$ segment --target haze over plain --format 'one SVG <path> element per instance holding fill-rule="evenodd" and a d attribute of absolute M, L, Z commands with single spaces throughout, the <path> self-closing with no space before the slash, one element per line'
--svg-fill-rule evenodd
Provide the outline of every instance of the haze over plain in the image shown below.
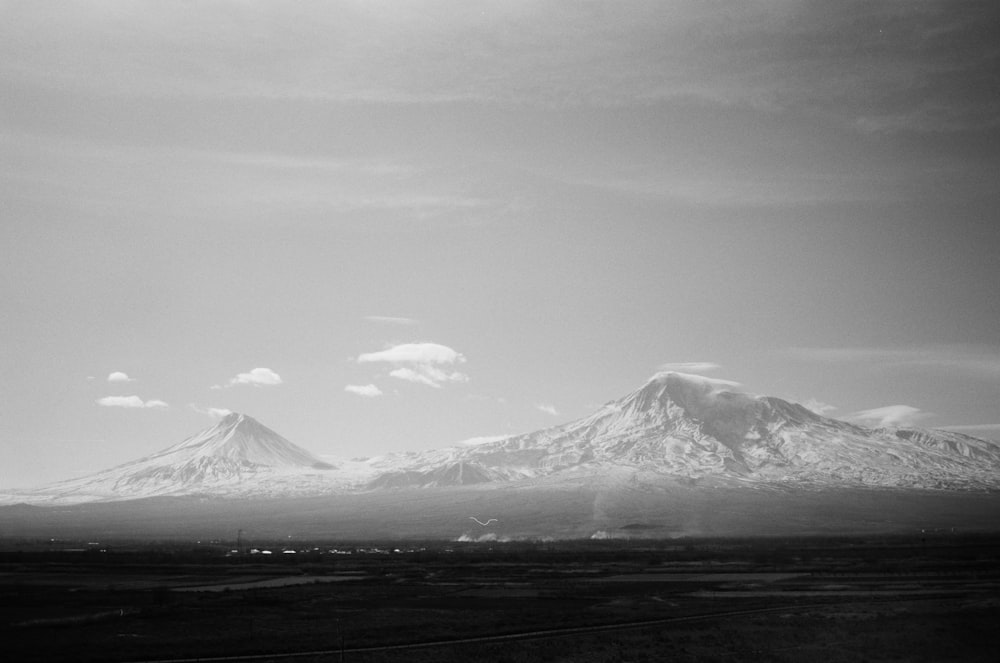
<path fill-rule="evenodd" d="M 316 454 L 346 457 L 443 446 L 466 438 L 527 432 L 586 415 L 666 366 L 735 381 L 751 392 L 779 396 L 847 420 L 948 427 L 996 440 L 1000 426 L 998 156 L 998 10 L 990 3 L 852 4 L 667 2 L 616 4 L 500 3 L 32 3 L 0 4 L 0 296 L 5 316 L 0 338 L 0 486 L 27 486 L 93 472 L 174 444 L 229 410 L 249 413 Z"/>

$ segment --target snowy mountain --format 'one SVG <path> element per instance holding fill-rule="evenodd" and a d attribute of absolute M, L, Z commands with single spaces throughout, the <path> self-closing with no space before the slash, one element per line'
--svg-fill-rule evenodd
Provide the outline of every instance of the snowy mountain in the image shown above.
<path fill-rule="evenodd" d="M 338 467 L 325 462 L 245 414 L 232 413 L 216 424 L 160 452 L 86 477 L 61 482 L 23 495 L 36 503 L 66 503 L 126 499 L 172 495 L 211 494 L 232 496 L 245 495 L 282 495 L 297 494 L 336 485 Z"/>
<path fill-rule="evenodd" d="M 671 372 L 657 375 L 639 389 L 617 401 L 610 402 L 589 417 L 560 426 L 471 447 L 459 447 L 415 456 L 401 469 L 386 467 L 371 487 L 432 486 L 513 481 L 538 477 L 596 475 L 624 469 L 647 482 L 660 477 L 707 483 L 739 483 L 969 489 L 1000 487 L 1000 445 L 952 432 L 895 428 L 869 429 L 815 414 L 803 406 L 772 397 L 756 397 L 735 390 L 730 382 Z"/>
<path fill-rule="evenodd" d="M 93 475 L 10 496 L 6 500 L 50 504 L 118 500 L 158 496 L 205 495 L 228 497 L 278 497 L 372 493 L 408 488 L 526 489 L 593 484 L 655 488 L 670 485 L 713 487 L 864 488 L 979 490 L 1000 488 L 1000 444 L 949 432 L 898 428 L 869 429 L 815 414 L 803 406 L 772 397 L 753 396 L 736 390 L 734 383 L 671 372 L 657 375 L 640 388 L 583 419 L 535 432 L 472 445 L 460 445 L 427 452 L 387 455 L 363 461 L 324 462 L 248 416 L 234 413 L 206 430 L 156 454 Z"/>

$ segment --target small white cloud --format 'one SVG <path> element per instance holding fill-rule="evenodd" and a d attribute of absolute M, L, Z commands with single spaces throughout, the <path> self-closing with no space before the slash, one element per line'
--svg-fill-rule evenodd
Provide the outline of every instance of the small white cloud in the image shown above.
<path fill-rule="evenodd" d="M 803 403 L 800 404 L 814 413 L 822 416 L 828 413 L 838 409 L 836 406 L 824 403 L 814 398 L 811 398 Z"/>
<path fill-rule="evenodd" d="M 364 397 L 371 398 L 380 396 L 384 393 L 375 384 L 368 384 L 366 385 L 346 385 L 344 389 L 345 391 Z"/>
<path fill-rule="evenodd" d="M 284 380 L 275 372 L 268 368 L 258 367 L 246 373 L 241 373 L 230 379 L 226 385 L 215 385 L 210 388 L 214 389 L 220 389 L 237 385 L 268 386 L 274 386 L 282 384 Z"/>
<path fill-rule="evenodd" d="M 214 419 L 219 419 L 229 415 L 233 412 L 227 408 L 201 407 L 195 404 L 190 404 L 190 407 L 195 411 L 199 413 L 204 414 Z"/>
<path fill-rule="evenodd" d="M 412 326 L 420 323 L 416 320 L 411 318 L 387 316 L 365 316 L 363 319 L 370 322 L 395 325 L 408 326 Z"/>
<path fill-rule="evenodd" d="M 512 435 L 496 435 L 494 436 L 479 436 L 466 439 L 456 443 L 456 446 L 476 446 L 495 442 L 509 438 Z"/>
<path fill-rule="evenodd" d="M 721 368 L 721 365 L 711 362 L 673 362 L 660 365 L 658 370 L 663 371 L 670 371 L 688 373 L 698 373 L 712 371 Z"/>
<path fill-rule="evenodd" d="M 392 370 L 389 375 L 398 379 L 425 385 L 435 388 L 441 388 L 441 384 L 430 376 L 411 368 L 403 367 Z M 430 367 L 424 371 L 434 367 Z"/>
<path fill-rule="evenodd" d="M 851 415 L 850 420 L 871 426 L 880 427 L 905 427 L 914 425 L 915 423 L 933 415 L 921 411 L 917 408 L 906 405 L 891 405 L 857 412 Z"/>
<path fill-rule="evenodd" d="M 138 396 L 133 395 L 129 396 L 109 396 L 97 400 L 96 404 L 106 407 L 115 407 L 132 408 L 161 409 L 169 407 L 167 403 L 161 400 L 155 399 L 144 401 Z"/>
<path fill-rule="evenodd" d="M 663 371 L 653 376 L 650 380 L 660 382 L 672 379 L 680 380 L 695 385 L 707 391 L 716 392 L 739 389 L 742 385 L 738 382 L 716 378 L 710 378 L 695 374 L 686 373 L 675 371 Z"/>
<path fill-rule="evenodd" d="M 558 416 L 558 411 L 553 405 L 549 404 L 536 404 L 536 409 L 547 414 L 554 416 Z"/>
<path fill-rule="evenodd" d="M 396 378 L 440 389 L 445 383 L 459 383 L 468 381 L 468 376 L 461 372 L 444 368 L 466 362 L 465 357 L 451 348 L 443 345 L 432 343 L 408 343 L 394 346 L 382 351 L 362 354 L 357 357 L 358 363 L 386 363 L 396 366 L 388 375 Z"/>
<path fill-rule="evenodd" d="M 391 363 L 452 364 L 465 362 L 465 357 L 448 346 L 434 343 L 408 343 L 394 346 L 383 351 L 360 354 L 356 360 L 360 363 L 382 362 Z"/>
<path fill-rule="evenodd" d="M 134 379 L 129 377 L 125 372 L 116 371 L 109 374 L 107 378 L 107 382 L 131 382 L 135 381 Z"/>

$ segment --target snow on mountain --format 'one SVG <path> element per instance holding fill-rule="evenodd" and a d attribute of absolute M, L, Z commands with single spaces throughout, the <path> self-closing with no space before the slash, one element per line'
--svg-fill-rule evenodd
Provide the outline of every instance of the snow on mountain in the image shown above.
<path fill-rule="evenodd" d="M 640 388 L 582 419 L 528 434 L 464 443 L 434 451 L 392 454 L 369 459 L 326 463 L 246 415 L 232 414 L 206 430 L 151 456 L 87 477 L 66 481 L 35 491 L 18 491 L 13 501 L 60 503 L 173 495 L 204 494 L 220 496 L 298 496 L 408 488 L 544 486 L 590 482 L 654 484 L 665 481 L 681 481 L 691 485 L 926 488 L 976 490 L 1000 488 L 1000 444 L 952 432 L 897 428 L 870 429 L 816 414 L 801 405 L 775 398 L 742 393 L 735 383 L 672 372 L 658 374 Z"/>
<path fill-rule="evenodd" d="M 358 464 L 347 461 L 335 465 L 325 462 L 245 414 L 231 413 L 216 424 L 175 445 L 146 457 L 85 477 L 62 482 L 25 494 L 38 504 L 48 501 L 61 503 L 206 493 L 230 496 L 247 495 L 286 495 L 330 491 L 351 484 Z"/>
<path fill-rule="evenodd" d="M 464 448 L 458 447 L 414 456 L 405 463 L 394 460 L 373 483 L 371 487 L 439 486 L 450 481 L 463 484 L 507 481 L 556 475 L 599 475 L 613 468 L 630 468 L 636 472 L 693 480 L 702 479 L 767 483 L 934 488 L 983 488 L 1000 486 L 1000 445 L 955 433 L 898 428 L 868 429 L 819 415 L 798 404 L 771 397 L 757 397 L 736 390 L 736 383 L 673 372 L 655 375 L 644 386 L 621 399 L 609 403 L 588 417 L 549 429 Z"/>

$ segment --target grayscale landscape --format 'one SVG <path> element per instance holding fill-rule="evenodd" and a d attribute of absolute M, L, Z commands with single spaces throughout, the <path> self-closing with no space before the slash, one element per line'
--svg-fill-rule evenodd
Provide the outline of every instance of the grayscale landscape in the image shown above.
<path fill-rule="evenodd" d="M 648 1 L 336 0 L 329 2 L 0 1 L 0 640 L 5 661 L 254 661 L 995 661 L 1000 599 L 1000 124 L 1000 9 L 987 2 Z"/>

